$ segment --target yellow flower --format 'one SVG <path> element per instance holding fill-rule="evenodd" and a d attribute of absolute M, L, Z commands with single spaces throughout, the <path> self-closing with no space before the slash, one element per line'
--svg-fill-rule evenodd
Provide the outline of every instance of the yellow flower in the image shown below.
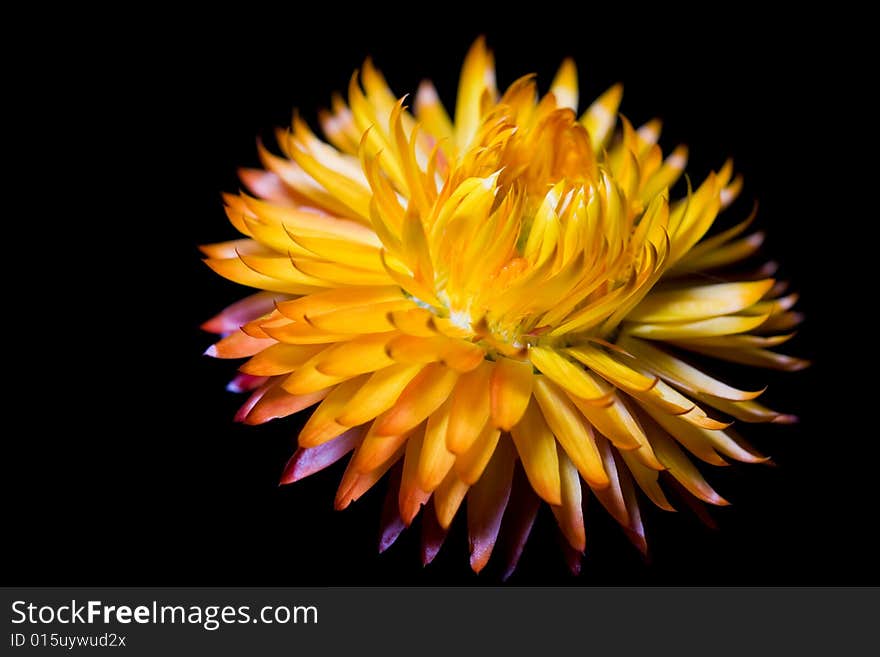
<path fill-rule="evenodd" d="M 507 573 L 514 567 L 541 500 L 550 505 L 577 565 L 585 544 L 582 502 L 594 495 L 641 549 L 646 549 L 636 490 L 662 509 L 672 509 L 663 487 L 672 485 L 709 504 L 728 504 L 706 482 L 691 457 L 716 465 L 766 460 L 729 429 L 730 420 L 785 423 L 794 420 L 754 401 L 763 391 L 740 390 L 715 379 L 694 365 L 704 356 L 750 365 L 792 370 L 806 362 L 767 350 L 788 340 L 800 317 L 768 269 L 736 276 L 725 269 L 757 251 L 762 234 L 743 236 L 753 217 L 706 238 L 719 212 L 733 201 L 742 186 L 729 161 L 676 201 L 668 193 L 685 168 L 688 150 L 681 146 L 664 158 L 657 143 L 661 124 L 654 120 L 635 130 L 624 118 L 615 132 L 622 88 L 614 85 L 577 117 L 578 93 L 575 63 L 564 61 L 547 95 L 539 98 L 533 76 L 521 77 L 502 94 L 496 90 L 493 57 L 479 39 L 465 58 L 454 117 L 448 116 L 430 82 L 421 83 L 410 111 L 369 61 L 350 82 L 347 105 L 339 96 L 320 117 L 325 143 L 299 118 L 276 136 L 283 157 L 259 147 L 264 169 L 240 172 L 249 193 L 225 196 L 228 218 L 245 238 L 203 247 L 207 264 L 223 277 L 261 291 L 233 305 L 204 326 L 225 336 L 207 350 L 215 358 L 248 358 L 231 387 L 253 391 L 237 418 L 254 425 L 317 405 L 303 428 L 282 481 L 294 482 L 352 453 L 335 498 L 336 508 L 345 508 L 391 471 L 392 488 L 380 548 L 386 548 L 423 508 L 424 562 L 433 558 L 459 508 L 465 503 L 473 570 L 482 570 L 494 548 L 503 515 L 513 541 Z"/>

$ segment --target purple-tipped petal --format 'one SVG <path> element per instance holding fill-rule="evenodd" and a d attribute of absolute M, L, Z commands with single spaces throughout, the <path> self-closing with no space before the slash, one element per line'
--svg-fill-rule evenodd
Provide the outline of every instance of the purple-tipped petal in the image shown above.
<path fill-rule="evenodd" d="M 582 568 L 583 558 L 584 554 L 572 547 L 563 533 L 560 531 L 557 533 L 561 550 L 567 565 L 571 573 L 576 576 L 580 574 Z"/>
<path fill-rule="evenodd" d="M 268 380 L 268 377 L 239 373 L 228 383 L 226 388 L 228 392 L 238 393 L 249 392 L 256 389 Z"/>
<path fill-rule="evenodd" d="M 202 330 L 217 334 L 231 333 L 236 331 L 244 324 L 260 317 L 272 311 L 276 300 L 282 300 L 290 297 L 287 295 L 270 292 L 260 292 L 249 296 L 227 307 L 214 317 L 202 324 Z"/>
<path fill-rule="evenodd" d="M 380 533 L 378 550 L 381 554 L 392 545 L 407 526 L 399 514 L 398 493 L 401 481 L 402 464 L 398 463 L 391 471 L 388 482 L 388 488 L 382 510 L 380 524 Z"/>
<path fill-rule="evenodd" d="M 234 417 L 234 422 L 244 422 L 249 413 L 260 400 L 274 387 L 280 384 L 281 377 L 274 377 L 268 379 L 253 392 L 243 405 L 239 408 Z"/>
<path fill-rule="evenodd" d="M 447 530 L 442 528 L 437 519 L 433 503 L 433 498 L 431 498 L 425 508 L 422 514 L 422 540 L 421 544 L 422 564 L 426 566 L 431 563 L 438 553 L 442 546 L 447 535 Z"/>
<path fill-rule="evenodd" d="M 510 440 L 503 440 L 498 443 L 495 452 L 480 479 L 467 492 L 467 514 L 470 544 L 470 563 L 473 570 L 478 573 L 485 567 L 492 553 L 499 531 L 502 518 L 510 496 L 515 460 L 514 448 Z"/>
<path fill-rule="evenodd" d="M 270 388 L 252 405 L 243 420 L 246 424 L 253 425 L 261 424 L 274 419 L 288 416 L 316 404 L 325 398 L 330 392 L 329 388 L 317 392 L 300 395 L 294 395 L 287 392 L 281 385 L 285 379 L 285 376 L 273 377 Z"/>
<path fill-rule="evenodd" d="M 356 427 L 327 442 L 312 448 L 298 448 L 285 466 L 280 483 L 285 484 L 293 483 L 328 467 L 353 450 L 363 437 L 363 427 Z"/>
<path fill-rule="evenodd" d="M 278 175 L 274 173 L 252 168 L 241 168 L 239 171 L 239 176 L 249 191 L 258 197 L 280 204 L 287 205 L 291 203 L 291 198 L 287 191 L 287 187 Z"/>
<path fill-rule="evenodd" d="M 683 485 L 666 472 L 662 472 L 661 475 L 673 499 L 687 507 L 698 519 L 704 525 L 710 529 L 714 530 L 718 529 L 717 523 L 711 515 L 707 507 L 687 490 Z"/>
<path fill-rule="evenodd" d="M 517 466 L 515 471 L 510 499 L 504 516 L 500 533 L 501 539 L 502 556 L 504 567 L 502 580 L 506 581 L 515 571 L 532 528 L 541 503 L 540 499 L 531 487 L 521 466 Z"/>
<path fill-rule="evenodd" d="M 629 520 L 628 525 L 624 528 L 628 538 L 647 559 L 648 548 L 633 480 L 632 476 L 619 457 L 615 455 L 618 465 L 618 473 L 621 489 Z"/>

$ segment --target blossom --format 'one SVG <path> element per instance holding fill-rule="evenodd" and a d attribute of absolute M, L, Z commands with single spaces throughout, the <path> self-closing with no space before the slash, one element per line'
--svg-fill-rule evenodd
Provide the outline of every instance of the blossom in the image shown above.
<path fill-rule="evenodd" d="M 499 94 L 492 55 L 481 38 L 464 61 L 454 115 L 449 117 L 430 81 L 421 84 L 412 102 L 395 96 L 369 59 L 350 81 L 347 103 L 337 95 L 319 118 L 325 142 L 297 115 L 290 129 L 276 132 L 280 156 L 259 145 L 263 168 L 240 171 L 247 192 L 224 196 L 228 219 L 244 238 L 203 247 L 207 264 L 223 277 L 260 291 L 225 309 L 204 327 L 223 336 L 206 353 L 219 358 L 247 359 L 230 387 L 251 393 L 236 419 L 254 425 L 314 407 L 281 480 L 293 482 L 349 457 L 334 503 L 342 510 L 391 472 L 379 549 L 384 549 L 421 513 L 425 564 L 434 557 L 459 509 L 465 505 L 473 570 L 485 567 L 503 527 L 508 543 L 506 573 L 514 568 L 541 502 L 548 504 L 567 543 L 568 560 L 576 571 L 585 547 L 583 502 L 594 496 L 640 549 L 646 550 L 640 498 L 670 511 L 669 487 L 709 504 L 727 505 L 694 465 L 767 460 L 730 428 L 732 421 L 786 423 L 795 420 L 755 401 L 763 390 L 740 390 L 703 371 L 708 358 L 790 371 L 807 363 L 769 350 L 789 339 L 801 318 L 769 265 L 751 272 L 733 267 L 757 251 L 763 233 L 746 234 L 754 216 L 707 236 L 719 213 L 735 199 L 743 186 L 730 161 L 675 199 L 669 193 L 685 169 L 688 151 L 681 145 L 664 158 L 659 144 L 660 122 L 653 120 L 636 129 L 617 113 L 623 88 L 615 84 L 578 116 L 577 72 L 571 59 L 564 61 L 547 94 L 539 98 L 533 76 L 521 77 Z"/>

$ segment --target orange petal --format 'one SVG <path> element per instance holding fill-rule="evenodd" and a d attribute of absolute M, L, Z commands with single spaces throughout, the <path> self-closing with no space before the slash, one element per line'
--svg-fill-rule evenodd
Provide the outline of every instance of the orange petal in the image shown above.
<path fill-rule="evenodd" d="M 282 388 L 283 378 L 269 379 L 265 390 L 255 392 L 252 398 L 257 397 L 252 404 L 246 403 L 242 410 L 248 407 L 247 411 L 236 416 L 239 420 L 250 425 L 257 425 L 278 418 L 285 417 L 309 407 L 324 399 L 330 392 L 329 388 L 301 395 L 292 395 Z"/>
<path fill-rule="evenodd" d="M 410 309 L 413 304 L 409 299 L 401 299 L 341 310 L 337 310 L 320 314 L 305 314 L 305 321 L 320 330 L 330 333 L 378 333 L 392 331 L 396 328 L 390 321 L 388 316 L 390 312 Z"/>
<path fill-rule="evenodd" d="M 286 295 L 269 292 L 258 292 L 228 306 L 220 313 L 202 325 L 202 329 L 210 332 L 219 334 L 230 333 L 237 330 L 241 325 L 267 314 L 272 311 L 277 300 L 286 299 Z"/>
<path fill-rule="evenodd" d="M 455 455 L 447 449 L 447 430 L 450 416 L 451 400 L 447 400 L 441 407 L 428 418 L 418 466 L 418 485 L 422 490 L 430 492 L 437 488 L 449 472 L 455 460 Z"/>
<path fill-rule="evenodd" d="M 334 509 L 339 510 L 347 508 L 350 503 L 358 499 L 368 490 L 400 459 L 404 450 L 403 445 L 400 446 L 375 468 L 367 472 L 360 472 L 351 467 L 358 455 L 360 448 L 357 448 L 342 478 L 334 502 Z"/>
<path fill-rule="evenodd" d="M 497 446 L 501 432 L 490 423 L 486 423 L 474 442 L 466 452 L 459 454 L 455 460 L 454 467 L 460 479 L 469 485 L 473 485 L 481 476 Z"/>
<path fill-rule="evenodd" d="M 325 345 L 299 345 L 281 344 L 277 343 L 264 349 L 239 368 L 241 372 L 257 376 L 272 376 L 289 373 L 302 365 L 318 353 L 325 349 Z"/>
<path fill-rule="evenodd" d="M 216 358 L 231 359 L 249 357 L 277 343 L 275 340 L 254 338 L 245 334 L 239 330 L 236 331 L 212 345 L 205 351 L 205 355 Z"/>
<path fill-rule="evenodd" d="M 490 380 L 494 369 L 491 363 L 482 361 L 480 366 L 460 376 L 451 397 L 451 404 L 446 435 L 446 444 L 450 452 L 459 454 L 469 449 L 490 417 Z"/>
<path fill-rule="evenodd" d="M 430 493 L 421 489 L 419 485 L 418 471 L 424 436 L 424 428 L 420 428 L 412 434 L 407 442 L 404 458 L 403 469 L 398 500 L 400 515 L 405 525 L 409 526 L 420 509 L 430 497 Z"/>
<path fill-rule="evenodd" d="M 375 432 L 379 435 L 395 435 L 403 433 L 415 427 L 443 404 L 451 393 L 458 377 L 456 372 L 438 363 L 434 363 L 425 367 L 409 384 L 401 394 L 394 406 L 377 418 L 374 424 Z"/>
<path fill-rule="evenodd" d="M 346 381 L 335 387 L 314 411 L 299 434 L 298 442 L 301 447 L 315 447 L 344 433 L 348 427 L 337 423 L 335 419 L 366 380 L 367 376 L 360 376 Z"/>
<path fill-rule="evenodd" d="M 440 362 L 457 371 L 464 372 L 474 369 L 484 360 L 485 354 L 482 348 L 472 343 L 459 339 L 443 337 L 424 338 L 407 335 L 403 335 L 395 339 L 389 344 L 388 353 L 393 360 L 403 363 L 429 363 Z"/>
<path fill-rule="evenodd" d="M 378 467 L 394 454 L 403 448 L 411 432 L 409 431 L 398 435 L 388 436 L 375 434 L 375 423 L 373 423 L 368 430 L 361 444 L 354 454 L 348 468 L 360 473 L 368 473 Z"/>

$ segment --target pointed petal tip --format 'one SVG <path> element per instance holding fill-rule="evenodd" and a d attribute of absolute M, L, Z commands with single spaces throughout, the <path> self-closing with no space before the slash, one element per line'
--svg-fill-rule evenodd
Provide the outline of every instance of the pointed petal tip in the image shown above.
<path fill-rule="evenodd" d="M 238 423 L 244 423 L 248 414 L 251 410 L 251 406 L 247 403 L 239 408 L 236 412 L 233 418 L 233 422 Z"/>
<path fill-rule="evenodd" d="M 772 423 L 779 424 L 796 424 L 800 422 L 799 416 L 792 414 L 780 414 L 772 420 Z"/>
<path fill-rule="evenodd" d="M 385 552 L 389 548 L 393 545 L 399 535 L 400 531 L 395 532 L 391 532 L 386 530 L 380 537 L 378 544 L 378 553 L 381 554 Z"/>
<path fill-rule="evenodd" d="M 200 329 L 206 332 L 217 334 L 221 334 L 223 331 L 223 324 L 218 316 L 211 319 L 206 321 L 200 325 Z"/>
<path fill-rule="evenodd" d="M 472 553 L 470 557 L 470 564 L 471 568 L 475 574 L 479 575 L 480 573 L 485 567 L 488 561 L 488 560 L 481 555 L 477 553 Z"/>
<path fill-rule="evenodd" d="M 626 533 L 629 539 L 633 544 L 637 548 L 644 558 L 648 559 L 648 547 L 646 539 L 643 533 L 635 531 L 627 528 Z"/>
<path fill-rule="evenodd" d="M 203 355 L 208 356 L 213 358 L 217 358 L 217 350 L 216 345 L 212 344 L 203 352 Z"/>

